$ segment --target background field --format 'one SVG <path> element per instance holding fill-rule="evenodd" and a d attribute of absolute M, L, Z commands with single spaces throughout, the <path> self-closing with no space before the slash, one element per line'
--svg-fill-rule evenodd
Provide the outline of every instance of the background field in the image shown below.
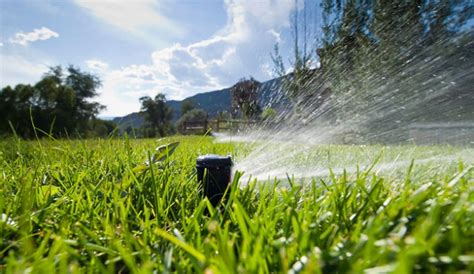
<path fill-rule="evenodd" d="M 291 178 L 256 181 L 247 176 L 239 182 L 240 173 L 236 171 L 230 198 L 218 209 L 214 209 L 200 194 L 194 170 L 197 155 L 209 153 L 232 154 L 236 161 L 245 161 L 246 155 L 252 155 L 252 146 L 245 143 L 218 143 L 209 137 L 175 137 L 157 140 L 128 140 L 26 141 L 12 139 L 0 141 L 0 272 L 152 272 L 204 272 L 210 273 L 257 272 L 317 273 L 322 272 L 427 272 L 474 271 L 474 180 L 472 164 L 472 150 L 455 147 L 316 146 L 292 160 L 311 167 L 311 158 L 328 173 L 302 179 Z M 156 146 L 179 140 L 180 145 L 167 160 L 148 169 L 137 171 L 136 167 L 152 156 Z M 378 171 L 370 166 L 355 168 L 361 162 L 394 163 L 401 156 L 405 164 L 388 172 Z M 449 161 L 436 160 L 441 154 L 454 155 Z M 416 159 L 432 159 L 418 164 Z"/>

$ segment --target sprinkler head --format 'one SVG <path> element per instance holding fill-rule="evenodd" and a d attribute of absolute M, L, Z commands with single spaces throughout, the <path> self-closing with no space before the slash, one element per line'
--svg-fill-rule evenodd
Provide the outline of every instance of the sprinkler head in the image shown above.
<path fill-rule="evenodd" d="M 222 156 L 209 154 L 207 155 L 199 156 L 196 162 L 197 176 L 198 182 L 202 184 L 204 194 L 209 200 L 214 207 L 223 199 L 224 194 L 229 186 L 231 181 L 232 159 L 230 155 L 226 156 Z"/>

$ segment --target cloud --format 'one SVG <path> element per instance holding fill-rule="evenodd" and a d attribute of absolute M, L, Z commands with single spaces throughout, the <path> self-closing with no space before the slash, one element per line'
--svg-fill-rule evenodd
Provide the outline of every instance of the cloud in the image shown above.
<path fill-rule="evenodd" d="M 19 44 L 25 46 L 29 44 L 30 42 L 34 42 L 40 40 L 47 40 L 51 38 L 55 38 L 59 37 L 59 34 L 46 27 L 43 27 L 39 29 L 35 29 L 31 32 L 27 33 L 20 32 L 15 34 L 14 37 L 10 38 L 9 41 L 10 43 Z"/>
<path fill-rule="evenodd" d="M 194 86 L 194 91 L 204 86 L 226 87 L 235 83 L 240 77 L 252 75 L 258 79 L 268 79 L 268 69 L 263 70 L 261 64 L 266 63 L 275 43 L 282 40 L 278 31 L 290 25 L 289 18 L 294 6 L 294 1 L 290 0 L 274 1 L 270 0 L 252 1 L 248 0 L 234 1 L 225 1 L 228 18 L 228 23 L 220 31 L 210 38 L 184 46 L 178 44 L 152 53 L 152 60 L 156 68 L 167 73 L 171 79 Z M 191 95 L 193 91 L 189 91 L 186 95 Z"/>
<path fill-rule="evenodd" d="M 225 6 L 228 18 L 227 23 L 222 29 L 207 39 L 184 45 L 178 43 L 151 53 L 151 64 L 143 65 L 133 65 L 116 69 L 108 69 L 101 74 L 103 81 L 102 95 L 100 99 L 103 104 L 109 105 L 106 115 L 123 115 L 139 109 L 138 97 L 145 95 L 155 96 L 159 91 L 165 93 L 169 99 L 182 99 L 200 92 L 205 92 L 228 87 L 238 81 L 241 77 L 252 76 L 260 80 L 268 80 L 271 75 L 271 65 L 270 54 L 276 42 L 282 42 L 283 38 L 280 34 L 282 30 L 290 26 L 290 15 L 294 8 L 294 0 L 262 0 L 258 1 L 244 0 L 227 0 Z"/>
<path fill-rule="evenodd" d="M 0 56 L 0 62 L 3 66 L 0 66 L 0 86 L 3 87 L 9 85 L 14 86 L 20 83 L 26 83 L 33 84 L 38 81 L 44 73 L 48 71 L 48 67 L 52 64 L 48 61 L 36 59 L 32 60 L 27 59 L 21 56 L 15 55 L 3 54 L 3 52 Z"/>
<path fill-rule="evenodd" d="M 90 60 L 85 61 L 87 68 L 94 72 L 98 73 L 102 73 L 106 72 L 109 66 L 108 65 L 108 64 L 102 61 L 92 59 Z"/>
<path fill-rule="evenodd" d="M 75 4 L 82 8 L 91 14 L 109 24 L 120 29 L 143 36 L 146 36 L 147 28 L 157 28 L 176 35 L 181 35 L 184 31 L 174 22 L 158 12 L 159 2 L 152 0 L 135 0 L 131 1 L 105 0 L 74 0 Z"/>

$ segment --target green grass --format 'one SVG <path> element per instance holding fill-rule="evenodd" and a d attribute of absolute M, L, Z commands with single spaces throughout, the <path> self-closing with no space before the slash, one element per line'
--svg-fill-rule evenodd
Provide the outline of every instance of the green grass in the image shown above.
<path fill-rule="evenodd" d="M 229 200 L 218 209 L 214 209 L 207 200 L 201 197 L 194 170 L 196 155 L 208 153 L 231 154 L 240 160 L 252 150 L 244 144 L 214 143 L 210 137 L 181 137 L 158 140 L 104 140 L 27 142 L 13 139 L 0 141 L 0 272 L 8 273 L 125 272 L 139 273 L 158 272 L 254 273 L 279 272 L 293 273 L 374 272 L 474 272 L 474 184 L 472 162 L 459 162 L 442 172 L 432 167 L 418 170 L 416 164 L 404 171 L 403 175 L 386 177 L 363 168 L 354 174 L 344 173 L 313 179 L 302 185 L 291 179 L 267 183 L 254 181 L 244 187 L 237 187 L 240 174 L 236 172 Z M 156 146 L 179 140 L 181 144 L 163 164 L 141 172 L 135 172 L 134 168 L 152 157 Z M 354 148 L 334 146 L 324 148 L 334 158 L 351 152 Z M 423 155 L 434 148 L 420 148 L 422 152 L 409 155 Z M 389 148 L 371 147 L 374 152 Z"/>

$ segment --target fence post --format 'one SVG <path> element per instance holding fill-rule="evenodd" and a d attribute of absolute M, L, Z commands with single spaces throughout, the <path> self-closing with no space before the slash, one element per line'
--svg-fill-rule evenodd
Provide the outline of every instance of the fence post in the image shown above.
<path fill-rule="evenodd" d="M 204 121 L 204 134 L 207 132 L 208 128 L 208 121 L 206 118 Z"/>

